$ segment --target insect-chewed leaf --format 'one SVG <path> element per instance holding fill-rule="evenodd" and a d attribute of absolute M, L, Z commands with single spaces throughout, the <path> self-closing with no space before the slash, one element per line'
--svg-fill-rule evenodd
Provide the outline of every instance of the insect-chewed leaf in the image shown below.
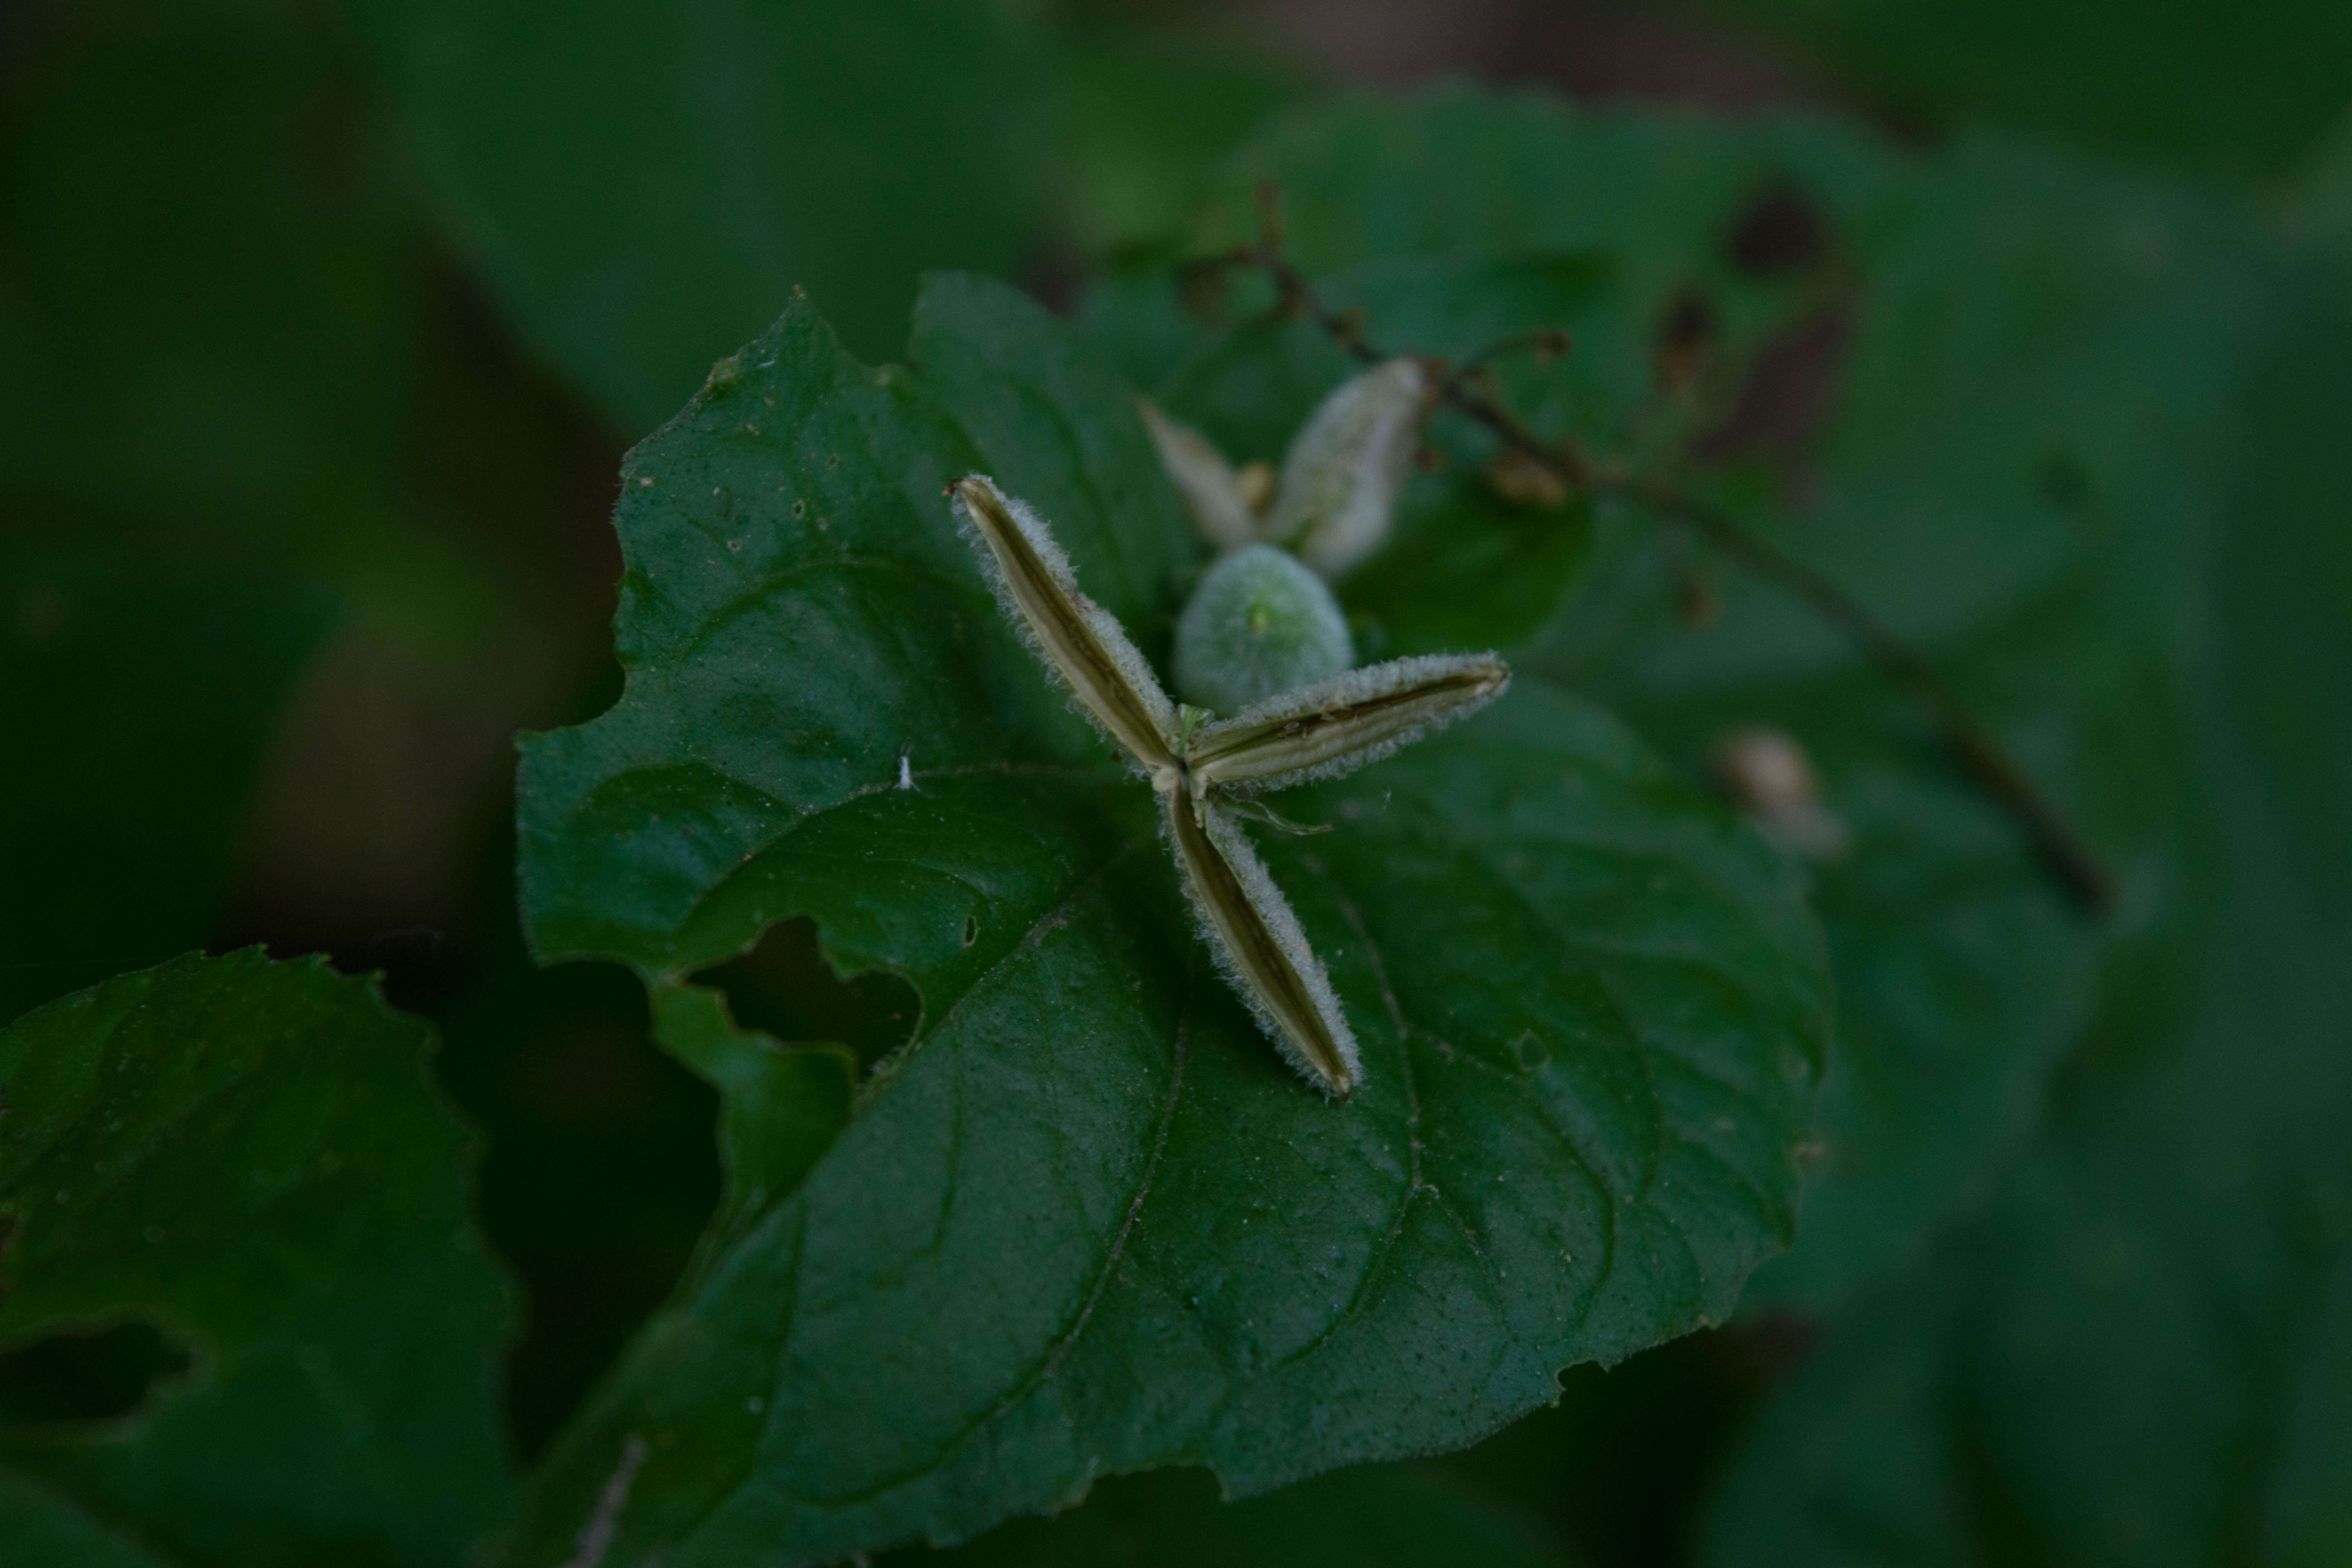
<path fill-rule="evenodd" d="M 1174 790 L 1165 796 L 1166 823 L 1187 889 L 1226 976 L 1294 1066 L 1329 1093 L 1346 1096 L 1361 1077 L 1356 1041 L 1319 961 L 1315 957 L 1295 914 L 1238 826 L 1217 803 Z"/>
<path fill-rule="evenodd" d="M 1395 499 L 1411 468 L 1427 402 L 1428 378 L 1419 360 L 1402 358 L 1384 363 L 1344 384 L 1324 400 L 1295 437 L 1286 457 L 1267 537 L 1293 547 L 1308 565 L 1328 576 L 1337 576 L 1375 552 L 1389 535 Z"/>
<path fill-rule="evenodd" d="M 1391 753 L 1427 731 L 1465 716 L 1499 696 L 1510 682 L 1509 666 L 1494 654 L 1418 656 L 1344 672 L 1325 681 L 1289 692 L 1193 733 L 1186 754 L 1196 789 L 1223 785 L 1278 788 L 1317 778 L 1337 778 Z"/>
<path fill-rule="evenodd" d="M 1178 724 L 1175 710 L 1146 660 L 1117 620 L 1079 591 L 1068 562 L 1045 524 L 1027 505 L 1007 497 L 985 476 L 971 475 L 950 487 L 957 516 L 980 544 L 990 580 L 1017 626 L 1025 627 L 1045 661 L 1106 731 L 1124 747 L 1146 773 L 1159 773 L 1173 765 Z"/>
<path fill-rule="evenodd" d="M 1198 431 L 1168 416 L 1148 399 L 1138 399 L 1138 408 L 1168 474 L 1181 493 L 1202 536 L 1221 551 L 1235 551 L 1261 541 L 1261 522 L 1245 495 L 1238 475 L 1216 447 Z"/>

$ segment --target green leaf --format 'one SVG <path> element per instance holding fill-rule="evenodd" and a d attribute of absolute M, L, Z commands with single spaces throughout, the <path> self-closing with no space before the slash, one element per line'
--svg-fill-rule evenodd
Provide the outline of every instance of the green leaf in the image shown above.
<path fill-rule="evenodd" d="M 2230 444 L 2239 481 L 2208 536 L 2202 609 L 2212 618 L 2197 730 L 2201 796 L 2186 813 L 2197 836 L 2175 897 L 2196 930 L 2198 958 L 2149 1000 L 2147 973 L 2121 968 L 2102 990 L 2099 1021 L 2043 1147 L 2009 1179 L 1992 1213 L 1920 1269 L 1865 1300 L 1764 1411 L 1728 1480 L 1712 1538 L 1716 1561 L 1754 1562 L 1761 1542 L 1790 1560 L 2315 1564 L 2342 1561 L 2352 1546 L 2352 1011 L 2343 980 L 2352 952 L 2337 817 L 2311 809 L 2343 752 L 2337 713 L 2320 701 L 2289 706 L 2274 691 L 2335 689 L 2352 665 L 2342 578 L 2305 569 L 2330 552 L 2351 492 L 2336 434 L 2352 413 L 2352 319 L 2289 286 L 2276 334 L 2251 368 Z"/>
<path fill-rule="evenodd" d="M 2218 411 L 2266 286 L 2240 209 L 2013 139 L 1973 138 L 1930 163 L 1902 163 L 1868 138 L 1805 121 L 1738 127 L 1447 92 L 1298 116 L 1239 157 L 1195 229 L 1205 250 L 1245 237 L 1256 181 L 1282 190 L 1288 247 L 1334 301 L 1365 305 L 1365 331 L 1386 352 L 1465 352 L 1447 323 L 1455 289 L 1573 245 L 1604 278 L 1564 363 L 1514 368 L 1504 389 L 1538 431 L 1655 466 L 1685 441 L 1650 446 L 1622 426 L 1649 393 L 1653 347 L 1677 299 L 1696 290 L 1718 321 L 1704 408 L 1685 437 L 1815 398 L 1824 416 L 1761 440 L 1780 469 L 1696 468 L 1686 481 L 1859 600 L 1931 658 L 2120 876 L 2122 931 L 2142 933 L 2167 879 L 2182 763 L 2179 673 L 2188 537 L 2219 503 Z M 2084 1026 L 2100 946 L 2016 832 L 1936 751 L 1916 709 L 1864 665 L 1853 643 L 1805 606 L 1652 517 L 1609 506 L 1573 578 L 1528 572 L 1449 521 L 1366 569 L 1366 579 L 1444 586 L 1447 636 L 1475 642 L 1532 633 L 1521 663 L 1607 699 L 1696 778 L 1727 732 L 1762 722 L 1790 731 L 1811 753 L 1854 848 L 1812 879 L 1840 978 L 1840 1041 L 1820 1108 L 1821 1153 L 1799 1247 L 1759 1276 L 1759 1300 L 1819 1307 L 1916 1253 L 1937 1223 L 1981 1203 L 2039 1117 L 2050 1070 Z M 1097 295 L 1087 323 L 1127 361 L 1161 374 L 1172 410 L 1234 439 L 1293 418 L 1299 366 L 1332 351 L 1307 322 L 1216 325 L 1186 319 L 1168 284 L 1129 279 Z M 1814 239 L 1772 265 L 1738 239 L 1773 205 Z M 1773 383 L 1806 342 L 1828 345 L 1811 387 Z M 1466 421 L 1440 414 L 1432 440 L 1481 461 Z M 1697 582 L 1721 611 L 1698 631 L 1672 612 Z"/>
<path fill-rule="evenodd" d="M 203 526 L 247 538 L 283 539 L 357 509 L 352 495 L 395 459 L 415 289 L 413 232 L 378 158 L 335 110 L 336 80 L 315 39 L 259 15 L 188 6 L 171 16 L 123 16 L 62 28 L 34 90 L 12 109 L 11 178 L 4 200 L 8 248 L 0 290 L 20 295 L 26 358 L 6 369 L 27 391 L 0 431 L 9 491 L 75 501 L 114 520 L 166 510 L 178 529 Z"/>
<path fill-rule="evenodd" d="M 2254 175 L 2276 173 L 2326 130 L 2347 106 L 2347 70 L 2352 70 L 2352 24 L 2327 0 L 2288 0 L 2258 7 L 2217 6 L 2196 0 L 1999 0 L 1957 7 L 1872 0 L 1711 0 L 1712 7 L 1785 37 L 1822 58 L 1859 89 L 1916 125 L 1937 127 L 1985 118 L 2021 125 L 2206 173 Z"/>
<path fill-rule="evenodd" d="M 2342 1047 L 2352 1025 L 2341 982 L 2352 948 L 2340 914 L 2321 921 L 2294 880 L 2291 836 L 2241 793 L 2218 856 L 2231 870 L 2210 879 L 2209 956 L 2189 982 L 2189 1012 L 2152 1038 L 2139 998 L 2111 995 L 2101 1032 L 2126 1035 L 2134 1061 L 2082 1087 L 2049 1145 L 2012 1174 L 1995 1210 L 1912 1275 L 1867 1295 L 1760 1415 L 1727 1483 L 1713 1532 L 1712 1561 L 1750 1563 L 1762 1552 L 1822 1564 L 1889 1561 L 2321 1564 L 2352 1549 L 2352 1092 Z M 2218 744 L 2223 768 L 2244 766 L 2240 740 Z"/>
<path fill-rule="evenodd" d="M 200 5 L 62 14 L 11 115 L 10 175 L 0 199 L 0 495 L 13 518 L 110 543 L 114 552 L 205 552 L 258 574 L 329 582 L 383 626 L 437 654 L 463 648 L 499 608 L 499 585 L 478 550 L 429 519 L 446 449 L 415 452 L 418 360 L 424 271 L 420 227 L 320 32 L 263 7 Z M 513 418 L 499 410 L 499 435 L 512 438 Z"/>
<path fill-rule="evenodd" d="M 184 1353 L 186 1372 L 161 1379 L 133 1415 L 111 1419 L 0 1423 L 0 1516 L 26 1562 L 293 1563 L 335 1560 L 445 1565 L 500 1521 L 509 1500 L 496 1409 L 509 1300 L 469 1219 L 465 1140 L 424 1079 L 425 1028 L 387 1011 L 367 984 L 337 978 L 317 962 L 273 965 L 253 949 L 220 959 L 184 958 L 54 1002 L 0 1033 L 8 1135 L 0 1147 L 0 1342 L 16 1353 L 47 1338 L 111 1325 L 149 1324 Z"/>
<path fill-rule="evenodd" d="M 1736 258 L 1732 228 L 1751 205 L 1794 174 L 1863 205 L 1903 189 L 1907 164 L 1883 142 L 1831 120 L 1766 116 L 1736 126 L 1695 116 L 1636 109 L 1574 110 L 1545 95 L 1490 93 L 1454 86 L 1400 99 L 1360 97 L 1317 106 L 1287 116 L 1234 155 L 1196 210 L 1184 237 L 1189 256 L 1216 255 L 1259 237 L 1258 190 L 1270 181 L 1280 194 L 1285 254 L 1318 278 L 1402 258 L 1448 258 L 1470 263 L 1575 253 L 1606 258 L 1639 331 L 1660 321 L 1675 294 L 1693 288 L 1710 296 L 1720 315 L 1718 330 L 1736 341 L 1779 319 L 1811 280 L 1790 268 L 1767 286 Z"/>
<path fill-rule="evenodd" d="M 1223 1503 L 1207 1475 L 1181 1468 L 1111 1480 L 1098 1487 L 1083 1508 L 1051 1521 L 1017 1521 L 967 1546 L 944 1552 L 913 1551 L 884 1560 L 889 1568 L 984 1568 L 998 1563 L 1030 1568 L 1129 1568 L 1213 1563 L 1241 1568 L 1410 1568 L 1446 1561 L 1473 1562 L 1499 1568 L 1557 1568 L 1568 1560 L 1556 1540 L 1536 1521 L 1411 1466 L 1365 1467 L 1318 1478 L 1263 1498 Z"/>
<path fill-rule="evenodd" d="M 169 559 L 139 563 L 23 535 L 0 550 L 0 687 L 13 694 L 11 739 L 0 761 L 0 1020 L 11 1019 L 37 1003 L 201 943 L 212 931 L 262 750 L 329 616 L 319 596 L 231 576 L 214 567 Z"/>
<path fill-rule="evenodd" d="M 1251 51 L 1209 44 L 1179 35 L 1081 23 L 1054 50 L 1054 85 L 1066 155 L 1069 161 L 1076 241 L 1092 255 L 1157 243 L 1180 225 L 1219 160 L 1276 110 L 1308 95 L 1309 82 L 1296 68 Z"/>
<path fill-rule="evenodd" d="M 698 384 L 713 360 L 759 329 L 803 285 L 857 347 L 872 354 L 892 346 L 920 269 L 946 265 L 1006 270 L 1028 234 L 1034 201 L 1024 178 L 1040 103 L 1027 45 L 994 7 L 936 0 L 864 7 L 801 0 L 679 6 L 620 0 L 551 14 L 526 0 L 370 3 L 359 6 L 363 37 L 383 67 L 425 179 L 459 239 L 529 341 L 632 436 L 658 423 Z"/>
<path fill-rule="evenodd" d="M 1612 532 L 1591 595 L 1570 602 L 1556 670 L 1614 698 L 1644 732 L 1696 769 L 1727 731 L 1761 721 L 1795 734 L 1821 766 L 1827 801 L 1854 832 L 1853 851 L 1814 876 L 1840 984 L 1840 1049 L 1821 1100 L 1822 1162 L 1808 1188 L 1804 1239 L 1758 1282 L 1755 1302 L 1821 1307 L 1918 1251 L 1937 1225 L 1979 1204 L 2042 1115 L 2048 1075 L 2084 1029 L 2104 936 L 2152 941 L 2179 852 L 2175 819 L 2184 793 L 2187 540 L 2221 502 L 2211 440 L 2263 279 L 2231 209 L 2018 143 L 1976 142 L 1960 149 L 1865 222 L 1825 195 L 1864 300 L 1837 397 L 1794 505 L 1741 503 L 1747 524 L 1856 596 L 1935 664 L 2115 877 L 2117 906 L 2105 931 L 2068 903 L 2022 835 L 1934 749 L 1915 710 L 1796 600 L 1726 563 L 1711 567 L 1722 588 L 1720 620 L 1695 632 L 1666 620 L 1677 563 L 1650 539 Z"/>
<path fill-rule="evenodd" d="M 1283 804 L 1339 832 L 1264 847 L 1367 1046 L 1368 1083 L 1346 1104 L 1326 1104 L 1292 1076 L 1208 963 L 1157 836 L 1154 799 L 1064 707 L 992 602 L 940 490 L 978 467 L 1051 519 L 1083 585 L 1159 650 L 1196 544 L 1125 388 L 1082 339 L 1004 288 L 945 278 L 918 305 L 912 370 L 858 366 L 800 304 L 629 461 L 622 500 L 624 698 L 595 723 L 528 742 L 520 797 L 524 910 L 542 955 L 607 954 L 638 968 L 676 1044 L 753 1110 L 730 1110 L 728 1216 L 688 1282 L 547 1465 L 519 1562 L 560 1562 L 610 1494 L 615 1562 L 814 1558 L 922 1537 L 950 1541 L 1076 1500 L 1097 1476 L 1177 1461 L 1208 1465 L 1240 1496 L 1349 1463 L 1463 1444 L 1551 1397 L 1561 1365 L 1623 1355 L 1727 1312 L 1748 1269 L 1786 1238 L 1825 1004 L 1814 936 L 1785 870 L 1753 836 L 1675 783 L 1600 711 L 1535 682 L 1433 743 Z M 831 1147 L 781 1076 L 824 1079 L 804 1047 L 728 1027 L 694 977 L 794 915 L 810 915 L 838 973 L 888 969 L 921 994 L 914 1038 L 861 1086 Z"/>

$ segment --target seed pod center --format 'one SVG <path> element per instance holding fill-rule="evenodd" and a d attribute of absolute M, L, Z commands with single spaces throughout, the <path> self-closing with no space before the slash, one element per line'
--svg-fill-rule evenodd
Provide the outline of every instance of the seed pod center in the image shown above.
<path fill-rule="evenodd" d="M 1185 700 L 1228 715 L 1290 689 L 1328 679 L 1353 664 L 1353 647 L 1343 614 L 1324 582 L 1286 552 L 1258 544 L 1226 556 L 1208 571 L 1178 620 L 1173 671 L 1179 693 Z"/>

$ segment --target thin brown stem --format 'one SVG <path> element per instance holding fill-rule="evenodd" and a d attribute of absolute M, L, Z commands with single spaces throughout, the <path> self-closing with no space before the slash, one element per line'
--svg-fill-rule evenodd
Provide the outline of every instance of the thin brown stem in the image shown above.
<path fill-rule="evenodd" d="M 1878 671 L 1924 710 L 1953 764 L 2017 824 L 2071 900 L 2090 913 L 2104 912 L 2112 895 L 2108 876 L 2097 858 L 2017 761 L 1971 712 L 1935 666 L 1866 605 L 1831 579 L 1745 528 L 1730 513 L 1659 477 L 1592 461 L 1570 441 L 1546 442 L 1504 405 L 1475 360 L 1467 367 L 1445 370 L 1435 378 L 1438 400 L 1486 427 L 1506 445 L 1548 468 L 1572 490 L 1590 496 L 1615 496 L 1681 522 L 1759 577 L 1779 586 L 1847 637 Z M 1230 262 L 1261 269 L 1276 286 L 1280 310 L 1313 320 L 1357 361 L 1374 365 L 1393 357 L 1367 338 L 1360 312 L 1335 312 L 1319 299 L 1308 279 L 1279 252 L 1279 227 L 1269 222 L 1260 244 L 1233 252 Z M 1262 211 L 1274 212 L 1271 195 L 1261 195 Z"/>

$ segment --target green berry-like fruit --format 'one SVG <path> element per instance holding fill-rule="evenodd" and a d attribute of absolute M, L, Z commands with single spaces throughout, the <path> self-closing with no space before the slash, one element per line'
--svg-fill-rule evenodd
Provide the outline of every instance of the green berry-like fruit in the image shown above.
<path fill-rule="evenodd" d="M 1227 555 L 1206 573 L 1178 620 L 1173 672 L 1179 694 L 1186 701 L 1229 716 L 1282 692 L 1329 678 L 1351 667 L 1354 650 L 1344 616 L 1326 583 L 1294 556 L 1272 545 L 1256 544 Z"/>

